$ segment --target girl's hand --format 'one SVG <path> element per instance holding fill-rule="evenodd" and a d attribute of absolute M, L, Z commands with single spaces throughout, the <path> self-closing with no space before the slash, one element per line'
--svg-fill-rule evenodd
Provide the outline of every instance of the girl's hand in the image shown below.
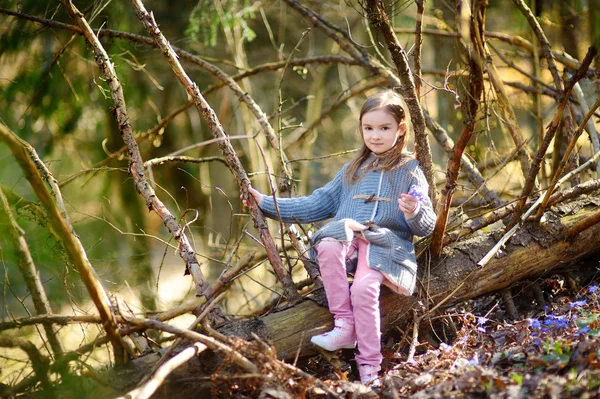
<path fill-rule="evenodd" d="M 263 199 L 263 194 L 262 194 L 258 191 L 250 186 L 248 188 L 248 192 L 254 199 L 259 206 L 259 208 L 261 204 Z M 244 197 L 243 199 L 243 194 L 240 194 L 240 197 L 244 206 L 248 208 L 248 202 Z"/>
<path fill-rule="evenodd" d="M 352 230 L 356 232 L 361 232 L 367 229 L 367 226 L 364 225 L 358 222 L 351 219 L 348 219 L 346 223 L 347 226 Z"/>
<path fill-rule="evenodd" d="M 404 194 L 403 192 L 398 200 L 399 209 L 404 213 L 406 220 L 414 218 L 420 207 L 419 200 L 410 194 Z"/>

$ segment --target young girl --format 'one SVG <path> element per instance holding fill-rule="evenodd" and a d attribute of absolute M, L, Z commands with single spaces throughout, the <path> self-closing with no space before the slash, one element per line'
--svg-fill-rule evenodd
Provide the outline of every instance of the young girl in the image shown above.
<path fill-rule="evenodd" d="M 411 295 L 415 287 L 417 266 L 412 239 L 413 235 L 424 236 L 433 232 L 436 217 L 428 194 L 428 185 L 419 164 L 406 150 L 408 130 L 408 117 L 403 99 L 393 91 L 383 91 L 367 99 L 360 112 L 359 129 L 363 142 L 362 148 L 355 159 L 342 167 L 332 181 L 305 197 L 277 199 L 277 207 L 282 220 L 289 223 L 309 223 L 334 218 L 313 236 L 312 254 L 318 263 L 330 311 L 334 317 L 334 330 L 312 337 L 311 342 L 329 351 L 358 346 L 357 362 L 361 383 L 377 383 L 382 361 L 379 300 L 380 288 L 382 283 L 402 295 Z M 266 216 L 277 219 L 278 215 L 273 197 L 263 195 L 254 189 L 248 189 Z M 353 284 L 349 286 L 347 272 L 354 273 Z M 350 265 L 349 259 L 356 260 L 355 268 Z"/>

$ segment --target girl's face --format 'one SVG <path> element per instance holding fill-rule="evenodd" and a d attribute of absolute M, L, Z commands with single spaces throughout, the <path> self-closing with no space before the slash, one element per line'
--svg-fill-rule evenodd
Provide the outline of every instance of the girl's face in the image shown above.
<path fill-rule="evenodd" d="M 361 123 L 362 133 L 365 144 L 374 154 L 381 154 L 394 147 L 399 137 L 405 136 L 406 126 L 404 123 L 399 124 L 391 114 L 380 109 L 375 109 L 364 114 Z"/>

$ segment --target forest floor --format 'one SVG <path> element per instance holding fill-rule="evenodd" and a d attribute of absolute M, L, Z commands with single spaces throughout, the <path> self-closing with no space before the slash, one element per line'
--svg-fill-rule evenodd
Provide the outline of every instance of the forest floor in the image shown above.
<path fill-rule="evenodd" d="M 407 362 L 407 343 L 401 351 L 393 347 L 384 352 L 382 385 L 378 387 L 366 387 L 360 384 L 349 382 L 357 378 L 351 363 L 352 354 L 342 353 L 341 366 L 337 372 L 320 354 L 310 359 L 304 369 L 324 382 L 333 391 L 345 398 L 554 398 L 600 398 L 600 315 L 599 264 L 598 259 L 578 266 L 586 268 L 587 279 L 584 286 L 577 288 L 569 275 L 557 274 L 537 280 L 544 292 L 545 304 L 537 304 L 533 298 L 531 286 L 525 284 L 512 292 L 521 317 L 514 321 L 508 319 L 500 295 L 494 294 L 471 301 L 445 311 L 445 315 L 451 317 L 457 328 L 453 338 L 443 342 L 422 338 L 419 342 L 428 341 L 418 348 L 413 362 Z M 313 390 L 309 397 L 327 396 L 324 392 L 322 396 Z"/>

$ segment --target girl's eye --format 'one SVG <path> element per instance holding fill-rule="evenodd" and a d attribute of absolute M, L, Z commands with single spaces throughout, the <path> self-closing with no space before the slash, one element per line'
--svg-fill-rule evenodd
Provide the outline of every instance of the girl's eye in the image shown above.
<path fill-rule="evenodd" d="M 382 130 L 385 130 L 383 131 L 389 130 L 389 127 L 383 127 Z"/>

